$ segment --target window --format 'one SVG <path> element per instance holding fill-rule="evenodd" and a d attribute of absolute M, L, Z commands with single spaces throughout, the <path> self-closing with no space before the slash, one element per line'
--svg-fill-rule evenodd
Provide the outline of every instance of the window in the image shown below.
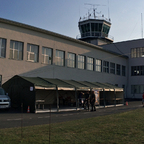
<path fill-rule="evenodd" d="M 131 85 L 131 94 L 142 94 L 144 90 L 144 85 Z"/>
<path fill-rule="evenodd" d="M 102 72 L 102 60 L 96 59 L 96 71 L 101 72 Z"/>
<path fill-rule="evenodd" d="M 10 43 L 10 59 L 21 60 L 23 60 L 23 43 L 21 42 L 11 40 Z"/>
<path fill-rule="evenodd" d="M 56 55 L 55 64 L 60 66 L 64 66 L 65 62 L 65 55 L 64 51 L 56 50 Z"/>
<path fill-rule="evenodd" d="M 92 70 L 93 72 L 94 67 L 94 63 L 93 65 L 94 61 L 93 63 L 93 58 L 87 57 L 87 70 Z"/>
<path fill-rule="evenodd" d="M 6 56 L 6 39 L 0 38 L 0 57 L 5 58 Z"/>
<path fill-rule="evenodd" d="M 81 25 L 82 31 L 82 33 L 85 33 L 90 31 L 90 24 L 89 23 L 87 24 Z"/>
<path fill-rule="evenodd" d="M 104 24 L 103 27 L 103 32 L 106 34 L 110 33 L 109 32 L 110 27 L 109 26 Z"/>
<path fill-rule="evenodd" d="M 115 74 L 115 63 L 110 63 L 110 73 Z"/>
<path fill-rule="evenodd" d="M 103 72 L 108 73 L 109 73 L 109 62 L 107 61 L 103 61 Z"/>
<path fill-rule="evenodd" d="M 68 53 L 67 64 L 68 68 L 69 67 L 75 68 L 76 62 L 76 55 L 72 53 Z"/>
<path fill-rule="evenodd" d="M 126 67 L 124 66 L 122 66 L 122 76 L 126 76 Z"/>
<path fill-rule="evenodd" d="M 38 52 L 39 48 L 37 45 L 29 44 L 27 44 L 27 60 L 33 62 L 38 62 L 38 56 L 39 50 Z"/>
<path fill-rule="evenodd" d="M 81 69 L 85 69 L 85 56 L 79 55 L 78 56 L 78 68 Z"/>
<path fill-rule="evenodd" d="M 43 47 L 42 48 L 42 62 L 46 64 L 52 64 L 52 49 L 51 48 Z"/>
<path fill-rule="evenodd" d="M 144 57 L 144 48 L 140 48 L 140 57 Z"/>
<path fill-rule="evenodd" d="M 131 76 L 133 76 L 144 75 L 144 66 L 132 66 L 131 69 Z"/>
<path fill-rule="evenodd" d="M 144 48 L 142 47 L 140 48 L 132 48 L 131 51 L 131 58 L 135 58 L 144 57 Z"/>
<path fill-rule="evenodd" d="M 116 74 L 119 75 L 121 74 L 121 68 L 119 64 L 117 64 L 116 67 Z"/>

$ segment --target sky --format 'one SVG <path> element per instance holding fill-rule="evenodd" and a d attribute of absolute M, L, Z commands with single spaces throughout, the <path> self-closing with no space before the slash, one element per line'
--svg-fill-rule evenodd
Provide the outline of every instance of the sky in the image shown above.
<path fill-rule="evenodd" d="M 110 36 L 114 37 L 114 42 L 117 42 L 130 40 L 143 38 L 144 16 L 144 0 L 0 0 L 0 18 L 3 18 L 26 24 L 54 32 L 70 37 L 75 38 L 79 33 L 78 22 L 80 17 L 85 17 L 88 11 L 94 7 L 99 15 L 103 15 L 107 18 L 110 18 L 112 23 L 111 28 L 109 34 Z"/>

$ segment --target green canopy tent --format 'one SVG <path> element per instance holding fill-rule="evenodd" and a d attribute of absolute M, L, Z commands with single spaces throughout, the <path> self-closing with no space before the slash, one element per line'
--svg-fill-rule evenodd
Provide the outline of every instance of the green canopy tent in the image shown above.
<path fill-rule="evenodd" d="M 123 89 L 107 83 L 92 82 L 84 81 L 66 80 L 56 79 L 37 77 L 28 77 L 20 76 L 16 75 L 3 84 L 3 87 L 5 90 L 9 95 L 11 99 L 12 107 L 19 108 L 21 108 L 22 105 L 25 112 L 28 108 L 29 105 L 30 109 L 30 112 L 35 112 L 37 108 L 41 107 L 40 103 L 43 103 L 43 107 L 47 105 L 52 105 L 54 104 L 58 112 L 61 104 L 60 98 L 64 96 L 66 93 L 69 97 L 71 95 L 70 103 L 75 103 L 76 110 L 78 107 L 78 93 L 83 92 L 90 91 L 94 90 L 100 92 L 100 96 L 99 97 L 102 102 L 100 102 L 100 105 L 108 105 L 109 103 L 113 105 L 116 104 L 116 100 L 120 99 L 122 104 L 123 97 L 122 92 L 123 94 Z"/>
<path fill-rule="evenodd" d="M 28 105 L 30 108 L 30 112 L 35 112 L 36 100 L 36 89 L 51 90 L 55 90 L 56 88 L 56 86 L 52 84 L 42 80 L 41 78 L 35 77 L 25 77 L 16 75 L 9 80 L 3 84 L 3 87 L 9 95 L 11 99 L 11 105 L 12 107 L 20 109 L 22 106 L 24 111 L 25 111 L 28 109 Z"/>

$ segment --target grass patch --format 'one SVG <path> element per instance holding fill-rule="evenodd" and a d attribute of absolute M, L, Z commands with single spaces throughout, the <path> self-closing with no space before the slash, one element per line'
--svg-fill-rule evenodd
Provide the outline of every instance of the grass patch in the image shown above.
<path fill-rule="evenodd" d="M 140 144 L 144 143 L 144 109 L 138 109 L 136 110 L 118 114 L 103 116 L 98 117 L 72 121 L 54 124 L 51 124 L 50 139 L 50 143 L 53 144 Z M 38 126 L 22 127 L 22 138 L 21 135 L 21 128 L 17 128 L 1 129 L 0 132 L 0 144 L 49 144 L 49 125 L 42 125 Z"/>

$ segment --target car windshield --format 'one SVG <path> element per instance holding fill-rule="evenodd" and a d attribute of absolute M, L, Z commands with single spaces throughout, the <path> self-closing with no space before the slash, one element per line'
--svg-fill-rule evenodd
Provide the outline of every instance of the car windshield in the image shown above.
<path fill-rule="evenodd" d="M 5 95 L 5 91 L 2 89 L 0 89 L 0 95 Z"/>

